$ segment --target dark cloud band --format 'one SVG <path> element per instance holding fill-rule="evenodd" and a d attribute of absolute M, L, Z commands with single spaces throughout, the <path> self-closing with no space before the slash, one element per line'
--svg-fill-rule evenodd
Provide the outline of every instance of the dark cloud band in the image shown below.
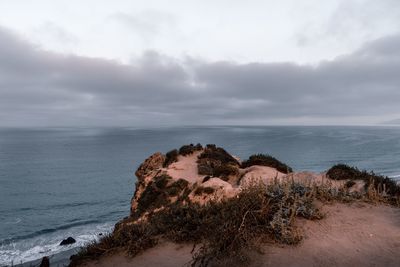
<path fill-rule="evenodd" d="M 0 28 L 0 126 L 43 126 L 76 125 L 94 126 L 180 124 L 235 124 L 268 123 L 288 120 L 301 122 L 302 118 L 314 118 L 322 124 L 329 118 L 368 117 L 392 117 L 400 113 L 399 103 L 400 99 L 400 49 L 400 35 L 383 38 L 367 44 L 354 53 L 340 57 L 332 61 L 323 62 L 316 66 L 299 65 L 292 63 L 265 63 L 237 64 L 233 62 L 205 62 L 194 59 L 176 60 L 150 51 L 131 65 L 125 65 L 109 60 L 64 55 L 41 50 L 4 29 Z"/>

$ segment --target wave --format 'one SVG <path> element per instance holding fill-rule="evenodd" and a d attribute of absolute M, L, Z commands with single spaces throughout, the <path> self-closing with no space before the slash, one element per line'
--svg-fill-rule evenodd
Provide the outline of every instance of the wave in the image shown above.
<path fill-rule="evenodd" d="M 43 210 L 56 209 L 71 208 L 83 206 L 94 206 L 102 204 L 104 204 L 104 202 L 99 201 L 97 202 L 79 202 L 67 203 L 50 205 L 46 206 L 32 207 L 23 207 L 18 209 L 12 210 L 4 210 L 5 212 L 31 211 L 38 211 Z"/>
<path fill-rule="evenodd" d="M 392 178 L 395 182 L 397 182 L 397 183 L 400 187 L 400 175 L 392 175 L 388 177 Z"/>
<path fill-rule="evenodd" d="M 52 233 L 60 230 L 64 230 L 78 226 L 100 223 L 100 221 L 96 220 L 88 220 L 86 221 L 77 222 L 75 223 L 65 224 L 58 227 L 52 228 L 48 228 L 44 229 L 25 235 L 18 236 L 0 241 L 0 246 L 3 246 L 16 241 L 32 238 L 46 234 Z"/>
<path fill-rule="evenodd" d="M 110 223 L 96 224 L 86 224 L 68 228 L 64 226 L 57 228 L 57 230 L 51 229 L 45 229 L 35 232 L 37 236 L 31 237 L 22 236 L 8 240 L 8 243 L 4 243 L 0 245 L 0 266 L 6 266 L 12 264 L 17 264 L 31 261 L 39 259 L 45 256 L 50 256 L 65 251 L 81 247 L 88 243 L 98 239 L 100 237 L 98 233 L 106 234 L 112 230 L 114 223 L 108 222 Z M 77 242 L 71 245 L 65 246 L 59 246 L 60 241 L 69 236 L 75 238 Z"/>

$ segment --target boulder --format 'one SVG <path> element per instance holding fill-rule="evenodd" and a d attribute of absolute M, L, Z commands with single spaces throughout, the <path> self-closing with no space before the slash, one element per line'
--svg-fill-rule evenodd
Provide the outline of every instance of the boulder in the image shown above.
<path fill-rule="evenodd" d="M 164 162 L 166 158 L 166 156 L 161 153 L 157 152 L 145 160 L 139 167 L 135 174 L 139 179 L 140 180 L 142 180 L 145 176 L 150 174 L 153 171 L 163 167 Z"/>
<path fill-rule="evenodd" d="M 50 263 L 49 258 L 45 256 L 46 257 L 43 257 L 39 266 L 40 267 L 50 267 Z"/>
<path fill-rule="evenodd" d="M 76 241 L 74 238 L 70 237 L 68 237 L 68 238 L 61 241 L 60 245 L 69 245 L 75 243 Z"/>

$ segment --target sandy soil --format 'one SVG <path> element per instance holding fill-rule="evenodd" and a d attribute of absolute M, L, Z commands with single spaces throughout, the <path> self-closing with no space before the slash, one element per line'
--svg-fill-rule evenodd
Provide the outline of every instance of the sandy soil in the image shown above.
<path fill-rule="evenodd" d="M 244 186 L 256 180 L 261 179 L 264 184 L 269 184 L 273 182 L 275 178 L 279 181 L 281 182 L 282 180 L 286 175 L 286 174 L 280 172 L 273 168 L 264 166 L 259 166 L 255 165 L 245 169 L 245 174 L 241 180 L 240 185 Z"/>
<path fill-rule="evenodd" d="M 294 247 L 269 247 L 265 249 L 265 255 L 256 259 L 256 266 L 368 266 L 400 266 L 400 209 L 393 208 L 388 206 L 375 206 L 355 203 L 351 205 L 337 204 L 330 206 L 326 206 L 322 209 L 328 214 L 325 219 L 318 221 L 308 221 L 304 220 L 302 223 L 305 230 L 305 238 L 301 245 Z"/>
<path fill-rule="evenodd" d="M 200 175 L 198 174 L 197 163 L 198 156 L 203 152 L 201 151 L 197 151 L 199 152 L 195 152 L 192 154 L 187 156 L 183 156 L 179 155 L 178 157 L 178 161 L 173 163 L 169 166 L 168 165 L 167 174 L 170 176 L 175 179 L 179 179 L 181 178 L 186 180 L 191 183 L 200 182 L 202 181 L 205 176 L 204 175 Z"/>
<path fill-rule="evenodd" d="M 271 245 L 265 245 L 264 254 L 252 253 L 254 260 L 251 266 L 383 266 L 400 266 L 400 209 L 387 206 L 375 206 L 367 204 L 354 203 L 350 205 L 344 204 L 337 204 L 323 207 L 322 209 L 327 215 L 325 219 L 318 221 L 302 220 L 298 222 L 304 229 L 305 238 L 301 244 L 295 247 Z M 85 266 L 149 266 L 182 266 L 191 259 L 191 246 L 182 246 L 170 243 L 164 243 L 132 259 L 127 258 L 122 254 L 104 257 L 98 261 L 89 263 Z"/>

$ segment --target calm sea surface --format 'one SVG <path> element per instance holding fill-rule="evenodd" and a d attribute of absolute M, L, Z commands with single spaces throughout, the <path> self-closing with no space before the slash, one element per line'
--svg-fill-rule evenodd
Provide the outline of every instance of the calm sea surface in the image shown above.
<path fill-rule="evenodd" d="M 229 152 L 244 159 L 255 153 L 268 153 L 287 163 L 296 170 L 309 170 L 321 172 L 338 163 L 346 163 L 393 177 L 400 177 L 400 127 L 187 127 L 183 128 L 127 129 L 0 129 L 0 266 L 28 261 L 69 248 L 63 248 L 57 245 L 64 237 L 72 236 L 78 241 L 74 246 L 78 246 L 96 238 L 98 234 L 110 231 L 115 222 L 129 214 L 129 203 L 134 191 L 134 171 L 143 160 L 156 151 L 166 152 L 187 143 L 214 143 L 225 148 Z"/>

